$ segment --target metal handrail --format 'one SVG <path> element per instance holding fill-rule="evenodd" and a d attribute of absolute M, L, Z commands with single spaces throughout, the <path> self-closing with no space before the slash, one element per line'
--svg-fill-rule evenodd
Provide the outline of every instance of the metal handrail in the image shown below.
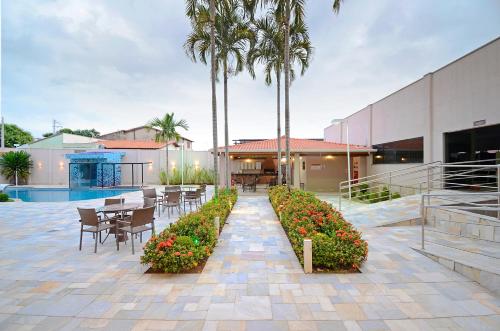
<path fill-rule="evenodd" d="M 342 201 L 347 189 L 352 190 L 368 184 L 375 184 L 371 189 L 387 186 L 389 189 L 389 199 L 392 200 L 392 186 L 398 186 L 401 195 L 402 188 L 422 192 L 422 186 L 426 187 L 428 193 L 434 188 L 434 184 L 439 183 L 439 187 L 455 188 L 470 187 L 470 184 L 449 181 L 449 179 L 454 179 L 481 178 L 485 179 L 498 177 L 497 182 L 499 181 L 500 163 L 500 159 L 489 159 L 485 160 L 466 161 L 451 163 L 444 163 L 437 161 L 429 163 L 372 175 L 360 178 L 339 182 L 339 209 L 341 209 Z M 412 181 L 416 184 L 408 184 L 404 185 L 391 183 L 395 179 L 399 179 L 405 177 L 404 181 Z M 484 184 L 472 184 L 479 189 L 494 189 L 495 186 Z M 480 175 L 476 172 L 490 170 L 496 170 L 497 175 Z M 497 164 L 478 164 L 485 162 L 497 162 Z M 388 182 L 382 184 L 380 181 L 386 179 Z M 457 168 L 458 170 L 445 170 L 450 168 Z M 363 199 L 368 202 L 374 199 Z M 352 195 L 348 193 L 351 201 Z M 416 174 L 420 174 L 417 176 L 411 176 Z M 434 178 L 439 175 L 439 179 Z M 352 184 L 355 180 L 357 182 Z"/>
<path fill-rule="evenodd" d="M 420 211 L 421 219 L 421 247 L 423 251 L 425 248 L 425 225 L 427 217 L 427 208 L 440 209 L 471 210 L 484 211 L 497 211 L 497 218 L 500 223 L 500 181 L 497 181 L 497 192 L 470 192 L 466 193 L 462 192 L 456 193 L 430 193 L 422 194 L 421 199 L 421 207 Z M 454 200 L 444 197 L 482 197 L 480 196 L 491 197 L 497 197 L 497 203 L 495 204 L 487 202 L 482 203 L 467 201 Z M 442 200 L 457 202 L 464 204 L 467 206 L 456 205 L 436 204 L 431 205 L 431 198 L 436 198 Z M 498 174 L 498 179 L 500 179 L 500 171 Z M 427 205 L 425 204 L 427 199 Z"/>

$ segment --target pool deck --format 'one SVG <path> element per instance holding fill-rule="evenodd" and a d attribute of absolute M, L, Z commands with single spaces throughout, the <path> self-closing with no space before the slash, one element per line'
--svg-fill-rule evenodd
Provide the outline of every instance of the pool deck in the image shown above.
<path fill-rule="evenodd" d="M 93 200 L 58 203 L 29 203 L 17 202 L 0 204 L 0 330 L 80 330 L 84 329 L 151 330 L 450 330 L 500 330 L 500 298 L 486 289 L 411 249 L 410 245 L 418 240 L 418 229 L 414 227 L 387 228 L 366 226 L 370 218 L 363 221 L 362 230 L 370 248 L 368 260 L 359 274 L 304 274 L 282 228 L 265 196 L 241 196 L 224 228 L 218 245 L 202 273 L 173 275 L 145 274 L 147 268 L 139 263 L 140 254 L 131 255 L 130 245 L 121 245 L 119 253 L 111 240 L 98 247 L 98 253 L 94 255 L 91 235 L 86 235 L 83 251 L 78 250 L 79 229 L 76 206 L 101 206 L 104 200 Z M 141 192 L 126 193 L 127 201 L 142 201 Z M 161 229 L 174 220 L 161 215 L 156 226 Z"/>

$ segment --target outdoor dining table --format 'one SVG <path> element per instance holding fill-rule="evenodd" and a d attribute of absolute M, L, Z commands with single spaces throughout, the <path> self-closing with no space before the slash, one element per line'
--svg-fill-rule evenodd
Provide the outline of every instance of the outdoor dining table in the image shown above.
<path fill-rule="evenodd" d="M 126 212 L 132 211 L 136 209 L 141 208 L 143 205 L 139 203 L 121 203 L 123 204 L 117 203 L 119 204 L 112 204 L 101 207 L 97 209 L 98 212 L 109 213 L 121 213 L 121 219 L 124 220 Z M 125 242 L 128 238 L 127 234 L 119 230 L 117 234 L 119 242 Z M 109 234 L 114 234 L 115 230 L 111 228 Z M 116 221 L 117 220 L 111 220 Z"/>

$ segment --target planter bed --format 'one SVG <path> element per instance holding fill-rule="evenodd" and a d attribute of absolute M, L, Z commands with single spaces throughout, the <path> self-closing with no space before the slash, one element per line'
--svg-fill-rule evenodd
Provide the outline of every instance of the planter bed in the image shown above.
<path fill-rule="evenodd" d="M 180 217 L 178 221 L 172 224 L 157 235 L 153 235 L 149 241 L 145 244 L 144 250 L 144 254 L 141 258 L 141 262 L 150 266 L 148 272 L 159 273 L 193 273 L 201 272 L 203 266 L 212 252 L 217 242 L 218 234 L 216 233 L 215 218 L 220 217 L 220 230 L 221 230 L 237 199 L 237 193 L 235 189 L 219 191 L 218 198 L 213 198 L 202 206 L 199 210 Z"/>
<path fill-rule="evenodd" d="M 312 266 L 315 271 L 344 272 L 357 272 L 362 264 L 366 259 L 368 252 L 368 243 L 362 239 L 361 233 L 354 228 L 352 224 L 346 221 L 341 214 L 329 204 L 319 199 L 312 193 L 294 189 L 288 190 L 287 186 L 275 186 L 269 190 L 269 199 L 283 227 L 300 262 L 304 267 L 304 260 L 303 251 L 304 239 L 312 239 Z"/>

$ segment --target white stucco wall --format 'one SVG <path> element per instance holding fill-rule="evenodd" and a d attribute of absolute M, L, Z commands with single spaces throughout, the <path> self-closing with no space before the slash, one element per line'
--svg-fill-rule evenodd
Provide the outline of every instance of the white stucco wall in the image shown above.
<path fill-rule="evenodd" d="M 68 185 L 68 160 L 64 156 L 75 152 L 71 149 L 44 149 L 36 148 L 30 149 L 23 149 L 30 154 L 34 164 L 28 185 Z M 166 161 L 165 149 L 161 150 L 105 150 L 110 151 L 124 152 L 125 155 L 121 162 L 153 162 L 151 166 L 144 164 L 144 184 L 159 184 L 159 172 L 165 169 Z M 201 168 L 211 168 L 213 163 L 211 154 L 206 151 L 185 151 L 184 156 L 184 164 L 198 165 Z M 173 162 L 177 168 L 181 167 L 181 151 L 169 151 L 170 170 L 172 167 Z M 130 166 L 122 166 L 122 185 L 130 185 L 132 181 Z M 134 169 L 134 184 L 140 183 L 141 177 L 140 165 L 136 165 Z M 6 179 L 0 178 L 0 183 L 6 183 Z"/>
<path fill-rule="evenodd" d="M 443 132 L 450 132 L 473 128 L 473 121 L 486 120 L 486 125 L 500 124 L 500 38 L 494 42 L 462 58 L 437 71 L 433 75 L 433 156 L 433 160 L 442 160 L 444 153 Z"/>
<path fill-rule="evenodd" d="M 397 91 L 348 117 L 344 121 L 349 123 L 350 143 L 365 144 L 367 140 L 371 145 L 424 136 L 424 163 L 436 161 L 444 161 L 444 133 L 474 128 L 473 121 L 486 120 L 486 125 L 500 124 L 500 38 L 467 55 Z M 368 175 L 402 169 L 413 165 L 410 164 L 381 164 L 373 165 L 370 157 L 367 166 Z M 339 125 L 330 125 L 324 129 L 324 140 L 345 143 L 345 124 L 341 134 Z"/>

